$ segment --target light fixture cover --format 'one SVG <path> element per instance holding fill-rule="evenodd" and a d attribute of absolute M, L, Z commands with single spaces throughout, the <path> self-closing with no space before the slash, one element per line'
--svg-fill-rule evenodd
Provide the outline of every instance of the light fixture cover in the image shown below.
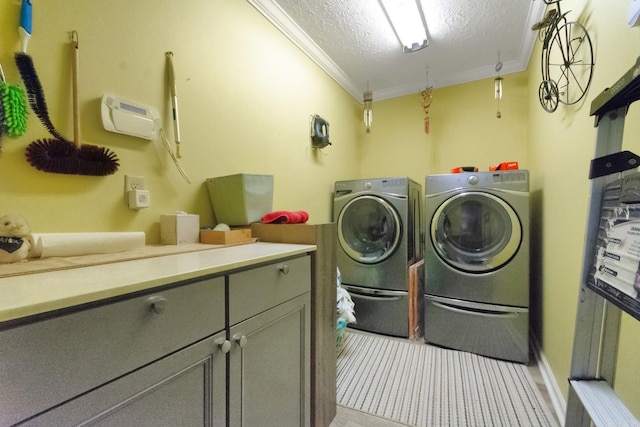
<path fill-rule="evenodd" d="M 378 0 L 383 9 L 396 35 L 403 47 L 403 52 L 414 52 L 422 49 L 428 46 L 428 41 L 427 26 L 422 7 L 421 0 Z"/>

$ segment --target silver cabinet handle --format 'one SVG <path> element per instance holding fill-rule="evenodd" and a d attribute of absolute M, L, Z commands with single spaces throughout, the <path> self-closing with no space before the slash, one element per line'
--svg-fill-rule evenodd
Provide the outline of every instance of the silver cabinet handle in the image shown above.
<path fill-rule="evenodd" d="M 216 345 L 218 345 L 219 348 L 222 353 L 225 354 L 229 352 L 231 348 L 231 342 L 225 339 L 220 339 L 215 341 Z"/>
<path fill-rule="evenodd" d="M 154 296 L 150 298 L 149 297 L 148 301 L 152 311 L 157 314 L 161 314 L 165 312 L 167 308 L 168 303 L 167 299 L 161 296 Z"/>
<path fill-rule="evenodd" d="M 244 348 L 247 342 L 247 340 L 246 336 L 241 334 L 238 334 L 234 336 L 233 339 L 240 348 Z"/>
<path fill-rule="evenodd" d="M 281 273 L 286 275 L 287 274 L 289 273 L 289 266 L 286 264 L 285 264 L 281 266 L 280 265 L 279 269 Z"/>

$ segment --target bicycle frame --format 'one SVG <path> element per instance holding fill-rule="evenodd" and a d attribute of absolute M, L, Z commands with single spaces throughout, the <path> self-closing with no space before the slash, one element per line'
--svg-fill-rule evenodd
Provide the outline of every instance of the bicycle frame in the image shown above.
<path fill-rule="evenodd" d="M 538 37 L 542 44 L 541 71 L 543 81 L 539 88 L 539 98 L 544 109 L 548 112 L 554 112 L 559 102 L 568 105 L 576 103 L 583 98 L 590 85 L 593 65 L 593 50 L 589 36 L 585 28 L 578 22 L 568 21 L 567 16 L 568 12 L 561 12 L 560 0 L 543 0 L 546 5 L 553 5 L 542 20 L 532 27 L 533 31 L 538 31 Z"/>

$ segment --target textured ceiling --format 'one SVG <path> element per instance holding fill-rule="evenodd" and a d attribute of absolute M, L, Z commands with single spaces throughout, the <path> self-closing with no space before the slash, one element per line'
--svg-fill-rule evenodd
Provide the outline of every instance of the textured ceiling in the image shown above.
<path fill-rule="evenodd" d="M 429 86 L 442 87 L 497 76 L 495 69 L 499 53 L 502 64 L 501 75 L 526 70 L 536 34 L 529 28 L 543 16 L 546 4 L 541 0 L 422 0 L 428 27 L 430 44 L 427 48 L 413 53 L 404 53 L 377 0 L 247 0 L 253 5 L 351 94 L 360 101 L 367 86 L 378 100 L 419 92 Z"/>

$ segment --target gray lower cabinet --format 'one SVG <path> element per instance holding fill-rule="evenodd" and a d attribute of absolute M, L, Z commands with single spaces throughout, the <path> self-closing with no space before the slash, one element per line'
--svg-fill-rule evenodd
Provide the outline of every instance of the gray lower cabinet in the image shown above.
<path fill-rule="evenodd" d="M 199 280 L 110 302 L 98 302 L 88 307 L 18 324 L 0 326 L 0 426 L 56 426 L 79 425 L 115 426 L 308 426 L 310 422 L 309 396 L 310 318 L 310 256 L 304 256 L 253 268 L 218 277 Z"/>
<path fill-rule="evenodd" d="M 259 426 L 310 426 L 310 399 L 309 395 L 310 365 L 310 257 L 304 257 L 266 266 L 233 275 L 229 277 L 230 332 L 231 350 L 229 354 L 229 425 L 246 427 Z"/>
<path fill-rule="evenodd" d="M 144 427 L 171 426 L 225 426 L 225 397 L 226 393 L 225 374 L 225 355 L 222 350 L 225 340 L 225 331 L 206 339 L 100 387 L 47 412 L 27 422 L 25 426 L 68 426 L 87 425 L 109 427 L 119 427 L 128 425 Z"/>

